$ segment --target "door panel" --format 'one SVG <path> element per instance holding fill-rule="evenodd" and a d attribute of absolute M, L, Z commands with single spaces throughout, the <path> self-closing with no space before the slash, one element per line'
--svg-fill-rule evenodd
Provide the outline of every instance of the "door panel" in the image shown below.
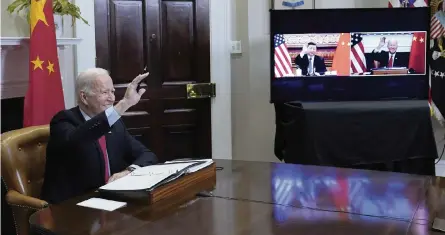
<path fill-rule="evenodd" d="M 144 82 L 143 87 L 147 90 L 138 104 L 130 109 L 122 118 L 130 133 L 157 154 L 162 162 L 180 157 L 200 157 L 211 158 L 210 99 L 187 99 L 186 85 L 190 83 L 210 83 L 210 48 L 208 0 L 180 1 L 146 0 L 95 0 L 96 40 L 97 66 L 107 69 L 110 73 L 116 88 L 116 100 L 119 101 L 124 96 L 126 85 L 146 68 L 151 73 Z"/>
<path fill-rule="evenodd" d="M 132 78 L 136 76 L 142 72 L 145 66 L 144 53 L 144 43 L 143 12 L 142 1 L 127 1 L 120 0 L 118 1 L 110 1 L 110 47 L 113 48 L 112 53 L 110 53 L 110 71 L 113 76 L 114 83 L 127 83 L 131 82 Z"/>
<path fill-rule="evenodd" d="M 167 160 L 171 160 L 175 158 L 183 158 L 192 156 L 199 157 L 195 155 L 198 151 L 197 147 L 195 143 L 196 127 L 192 125 L 181 125 L 179 126 L 164 126 L 164 136 L 166 143 L 164 147 L 164 153 L 167 159 Z M 175 148 L 168 147 L 170 146 L 175 146 Z"/>
<path fill-rule="evenodd" d="M 162 74 L 165 81 L 191 81 L 193 68 L 192 67 L 194 59 L 193 55 L 194 53 L 194 45 L 195 40 L 193 32 L 194 29 L 193 24 L 194 23 L 193 16 L 193 2 L 163 2 L 162 7 L 162 41 L 161 41 L 163 56 Z"/>

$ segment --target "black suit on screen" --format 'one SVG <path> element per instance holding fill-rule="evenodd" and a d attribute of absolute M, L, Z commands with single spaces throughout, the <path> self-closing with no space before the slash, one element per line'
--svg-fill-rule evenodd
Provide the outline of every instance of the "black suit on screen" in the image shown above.
<path fill-rule="evenodd" d="M 299 66 L 302 71 L 303 76 L 304 75 L 308 75 L 309 62 L 309 58 L 307 54 L 305 54 L 302 58 L 299 54 L 295 59 L 295 64 Z M 314 65 L 315 72 L 320 73 L 322 76 L 327 70 L 325 63 L 324 58 L 320 57 L 321 56 L 314 55 L 314 61 L 313 65 Z"/>

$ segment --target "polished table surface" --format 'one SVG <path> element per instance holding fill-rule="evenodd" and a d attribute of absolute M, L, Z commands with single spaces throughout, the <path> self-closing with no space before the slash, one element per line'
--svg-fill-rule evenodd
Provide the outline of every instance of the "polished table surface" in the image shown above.
<path fill-rule="evenodd" d="M 207 235 L 232 234 L 236 235 L 253 234 L 257 235 L 282 234 L 352 234 L 356 235 L 407 234 L 417 235 L 444 234 L 430 229 L 434 218 L 445 218 L 445 179 L 438 177 L 338 168 L 244 161 L 215 160 L 218 166 L 223 168 L 217 172 L 217 182 L 215 190 L 207 197 L 183 198 L 179 195 L 175 198 L 159 202 L 151 206 L 129 203 L 126 207 L 110 212 L 76 206 L 76 203 L 97 195 L 93 193 L 58 204 L 33 214 L 30 219 L 31 226 L 41 234 L 75 235 L 79 234 L 120 234 L 124 235 L 153 234 L 182 234 Z"/>

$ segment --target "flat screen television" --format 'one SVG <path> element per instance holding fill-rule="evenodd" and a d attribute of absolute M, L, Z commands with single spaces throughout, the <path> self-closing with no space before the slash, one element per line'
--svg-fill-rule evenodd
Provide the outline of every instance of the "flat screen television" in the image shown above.
<path fill-rule="evenodd" d="M 430 10 L 427 6 L 420 8 L 381 8 L 359 9 L 325 9 L 303 10 L 270 10 L 271 64 L 270 68 L 271 86 L 271 102 L 307 101 L 343 101 L 418 99 L 428 99 L 428 81 L 429 75 L 428 60 L 430 16 Z"/>

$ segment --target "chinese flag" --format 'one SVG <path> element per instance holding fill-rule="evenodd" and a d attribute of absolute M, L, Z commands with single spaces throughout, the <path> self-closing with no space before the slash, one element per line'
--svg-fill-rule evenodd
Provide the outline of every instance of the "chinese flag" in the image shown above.
<path fill-rule="evenodd" d="M 332 66 L 332 71 L 337 71 L 337 75 L 342 76 L 349 76 L 350 74 L 351 63 L 350 60 L 350 44 L 351 38 L 350 33 L 341 33 L 334 56 Z"/>
<path fill-rule="evenodd" d="M 58 59 L 57 45 L 54 22 L 52 7 L 52 0 L 31 0 L 30 13 L 30 39 L 29 46 L 30 50 L 29 55 L 29 86 L 25 96 L 24 111 L 24 127 L 48 124 L 53 116 L 59 111 L 65 109 L 61 78 Z"/>
<path fill-rule="evenodd" d="M 409 68 L 413 68 L 416 72 L 417 73 L 424 73 L 425 71 L 425 64 L 426 42 L 426 33 L 424 32 L 415 32 L 413 35 L 409 61 Z"/>

